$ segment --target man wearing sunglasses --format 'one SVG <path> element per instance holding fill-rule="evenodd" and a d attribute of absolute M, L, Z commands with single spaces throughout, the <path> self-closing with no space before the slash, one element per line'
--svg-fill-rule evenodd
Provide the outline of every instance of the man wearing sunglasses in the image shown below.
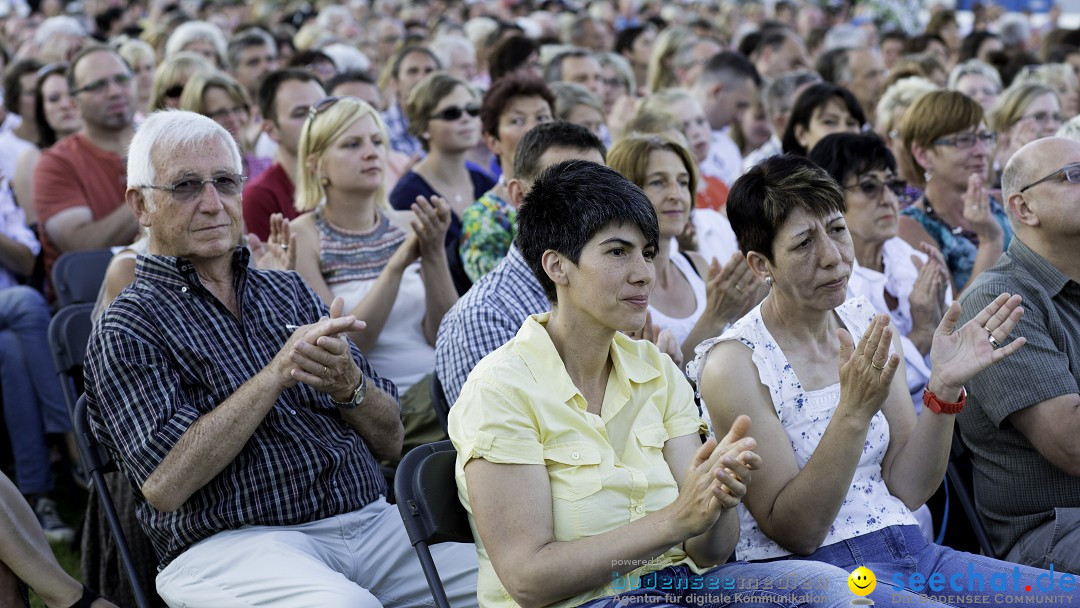
<path fill-rule="evenodd" d="M 960 432 L 972 451 L 979 508 L 996 554 L 1009 561 L 1080 574 L 1080 402 L 1080 215 L 1076 212 L 1080 193 L 1080 141 L 1054 137 L 1035 140 L 1017 151 L 1006 166 L 1002 179 L 1003 197 L 1015 237 L 996 265 L 983 272 L 961 297 L 965 323 L 996 289 L 1023 296 L 1024 313 L 1013 333 L 1027 337 L 1026 347 L 1010 359 L 980 373 L 969 383 L 968 405 L 958 417 Z M 998 347 L 994 338 L 988 337 L 991 346 Z"/>
<path fill-rule="evenodd" d="M 377 461 L 400 454 L 403 433 L 395 385 L 379 376 L 345 334 L 365 327 L 356 317 L 343 315 L 340 297 L 328 309 L 296 273 L 251 269 L 248 249 L 237 246 L 242 233 L 240 154 L 232 137 L 211 119 L 187 111 L 152 113 L 132 140 L 126 200 L 149 234 L 148 254 L 138 256 L 134 283 L 108 306 L 89 341 L 86 370 L 87 406 L 91 427 L 136 490 L 136 514 L 162 561 L 156 581 L 158 594 L 171 606 L 218 608 L 224 606 L 328 606 L 332 607 L 419 606 L 430 602 L 430 594 L 397 510 L 385 501 L 386 483 Z M 477 557 L 473 545 L 445 543 L 431 549 L 454 606 L 475 606 Z"/>
<path fill-rule="evenodd" d="M 83 122 L 83 128 L 43 151 L 34 173 L 34 201 L 44 253 L 46 276 L 50 274 L 52 264 L 61 253 L 130 244 L 137 236 L 138 224 L 124 201 L 125 156 L 133 133 L 132 121 L 135 107 L 135 88 L 131 69 L 115 50 L 103 45 L 83 48 L 73 59 L 68 75 L 70 89 Z"/>

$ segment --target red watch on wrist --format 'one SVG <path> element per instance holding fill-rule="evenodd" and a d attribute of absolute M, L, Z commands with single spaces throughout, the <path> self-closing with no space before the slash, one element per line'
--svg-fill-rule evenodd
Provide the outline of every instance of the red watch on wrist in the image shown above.
<path fill-rule="evenodd" d="M 957 414 L 961 412 L 966 402 L 966 391 L 962 386 L 959 401 L 955 402 L 945 402 L 940 400 L 927 386 L 924 390 L 923 395 L 923 402 L 924 406 L 934 413 L 941 414 Z"/>

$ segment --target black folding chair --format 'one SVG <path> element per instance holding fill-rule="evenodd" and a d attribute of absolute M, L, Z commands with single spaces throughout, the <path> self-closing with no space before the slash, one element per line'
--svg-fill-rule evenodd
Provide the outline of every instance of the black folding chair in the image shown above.
<path fill-rule="evenodd" d="M 395 481 L 397 504 L 411 542 L 416 551 L 437 608 L 450 608 L 444 588 L 428 546 L 443 542 L 474 543 L 466 511 L 459 501 L 454 475 L 456 452 L 450 440 L 445 440 L 420 446 L 410 451 L 399 464 Z"/>
<path fill-rule="evenodd" d="M 58 306 L 63 307 L 73 303 L 95 302 L 105 277 L 107 267 L 113 256 L 111 249 L 103 249 L 66 252 L 57 259 L 52 268 L 51 277 Z"/>
<path fill-rule="evenodd" d="M 69 413 L 74 412 L 77 397 L 82 391 L 83 366 L 89 337 L 92 327 L 91 316 L 94 304 L 90 303 L 79 303 L 66 306 L 57 311 L 50 322 L 48 333 L 48 339 L 59 381 Z"/>
<path fill-rule="evenodd" d="M 445 395 L 445 392 L 437 375 L 434 371 L 431 376 L 430 395 L 434 409 L 444 432 L 448 433 L 448 417 L 450 406 Z"/>
<path fill-rule="evenodd" d="M 954 429 L 950 458 L 947 467 L 947 478 L 951 488 L 959 501 L 975 535 L 983 555 L 995 557 L 994 551 L 977 509 L 973 488 L 971 455 L 966 449 L 961 438 L 959 429 Z"/>
<path fill-rule="evenodd" d="M 138 574 L 108 488 L 103 474 L 117 469 L 115 465 L 108 454 L 100 445 L 90 429 L 87 412 L 85 395 L 81 395 L 76 402 L 73 419 L 75 432 L 75 437 L 85 469 L 91 480 L 91 485 L 98 497 L 111 532 L 115 540 L 118 555 L 131 585 L 136 604 L 140 608 L 151 608 L 139 580 Z"/>

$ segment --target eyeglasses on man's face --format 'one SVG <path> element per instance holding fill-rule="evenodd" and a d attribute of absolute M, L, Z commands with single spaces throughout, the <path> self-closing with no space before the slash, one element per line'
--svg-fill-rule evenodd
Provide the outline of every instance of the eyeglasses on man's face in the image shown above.
<path fill-rule="evenodd" d="M 124 72 L 113 76 L 96 80 L 70 91 L 73 96 L 85 92 L 97 94 L 105 91 L 110 83 L 115 84 L 122 87 L 130 83 L 133 78 L 133 74 L 129 72 Z"/>
<path fill-rule="evenodd" d="M 141 188 L 149 188 L 169 192 L 178 202 L 188 202 L 198 197 L 202 192 L 206 184 L 211 184 L 220 196 L 236 196 L 241 194 L 246 177 L 238 174 L 224 174 L 207 179 L 202 179 L 191 177 L 183 178 L 169 185 L 155 185 L 137 186 Z"/>
<path fill-rule="evenodd" d="M 1059 175 L 1063 175 L 1066 182 L 1074 184 L 1080 184 L 1080 163 L 1072 163 L 1062 167 L 1055 171 L 1021 188 L 1018 192 L 1022 193 L 1037 185 L 1055 178 Z"/>
<path fill-rule="evenodd" d="M 991 146 L 995 144 L 997 140 L 997 134 L 989 130 L 985 130 L 977 132 L 971 132 L 963 133 L 948 137 L 942 137 L 934 140 L 932 143 L 937 146 L 951 146 L 960 149 L 967 149 L 972 147 L 979 141 Z"/>

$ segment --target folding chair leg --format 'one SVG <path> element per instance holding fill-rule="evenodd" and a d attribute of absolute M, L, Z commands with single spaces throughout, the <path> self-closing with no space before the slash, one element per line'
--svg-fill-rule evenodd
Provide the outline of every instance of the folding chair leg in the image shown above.
<path fill-rule="evenodd" d="M 424 541 L 419 541 L 414 546 L 421 564 L 422 569 L 435 602 L 436 608 L 450 608 L 443 585 L 427 543 Z"/>
<path fill-rule="evenodd" d="M 150 604 L 146 597 L 123 532 L 120 521 L 105 484 L 104 474 L 99 470 L 95 470 L 92 474 L 94 488 L 100 502 L 109 527 L 113 533 L 119 557 L 132 587 L 132 593 L 138 608 L 150 608 Z"/>

